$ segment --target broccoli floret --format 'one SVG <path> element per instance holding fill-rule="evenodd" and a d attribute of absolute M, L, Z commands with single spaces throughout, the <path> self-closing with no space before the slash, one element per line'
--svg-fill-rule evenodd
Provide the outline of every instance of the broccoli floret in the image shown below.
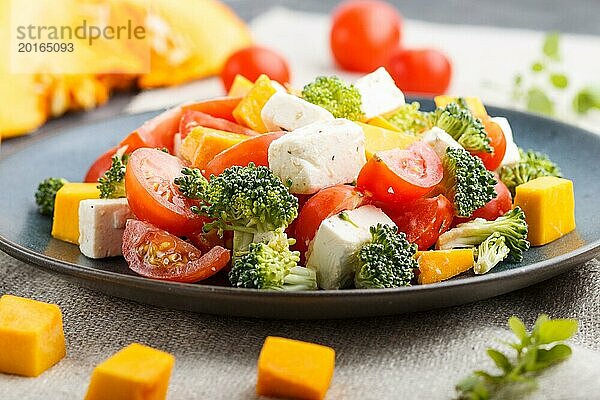
<path fill-rule="evenodd" d="M 35 193 L 35 200 L 40 214 L 44 215 L 53 216 L 56 194 L 61 187 L 69 181 L 63 178 L 55 178 L 51 177 L 46 179 L 39 183 L 37 190 Z"/>
<path fill-rule="evenodd" d="M 303 89 L 302 94 L 302 98 L 309 102 L 322 107 L 331 112 L 337 118 L 345 118 L 355 121 L 359 120 L 364 116 L 361 108 L 362 102 L 361 94 L 355 86 L 346 84 L 343 80 L 335 76 L 326 77 L 321 76 L 311 83 L 307 84 Z"/>
<path fill-rule="evenodd" d="M 183 195 L 192 199 L 199 200 L 199 205 L 191 207 L 194 213 L 209 217 L 213 221 L 204 225 L 204 230 L 208 232 L 212 229 L 216 229 L 220 235 L 225 230 L 234 230 L 234 258 L 247 252 L 249 244 L 255 241 L 263 241 L 269 238 L 267 234 L 275 231 L 280 228 L 285 229 L 298 215 L 298 199 L 290 193 L 288 188 L 269 168 L 251 163 L 247 167 L 234 166 L 227 169 L 217 176 L 211 176 L 209 181 L 203 177 L 199 170 L 186 168 L 182 170 L 182 176 L 175 179 L 174 183 L 178 186 Z M 255 240 L 255 236 L 259 236 L 261 240 Z"/>
<path fill-rule="evenodd" d="M 129 156 L 125 154 L 115 154 L 112 158 L 112 162 L 111 166 L 98 181 L 98 188 L 100 191 L 100 198 L 107 199 L 126 198 L 125 187 L 125 177 L 126 167 Z"/>
<path fill-rule="evenodd" d="M 498 232 L 495 232 L 480 244 L 477 251 L 477 260 L 474 266 L 474 270 L 475 274 L 484 274 L 488 272 L 499 263 L 508 257 L 510 249 L 506 244 L 506 238 Z"/>
<path fill-rule="evenodd" d="M 446 196 L 453 203 L 456 215 L 460 217 L 470 217 L 474 211 L 484 206 L 496 196 L 494 187 L 497 182 L 492 172 L 488 171 L 481 160 L 477 157 L 473 156 L 464 149 L 448 147 L 443 155 L 442 160 L 444 171 L 444 177 L 441 183 L 442 190 Z"/>
<path fill-rule="evenodd" d="M 420 111 L 420 105 L 417 101 L 410 104 L 405 104 L 398 108 L 392 115 L 387 118 L 388 121 L 402 131 L 408 133 L 418 134 L 432 127 L 434 123 L 434 113 Z"/>
<path fill-rule="evenodd" d="M 295 243 L 295 239 L 288 239 L 281 230 L 268 242 L 250 243 L 248 253 L 235 259 L 233 266 L 229 274 L 229 280 L 234 287 L 274 290 L 317 290 L 316 273 L 312 270 L 298 266 L 301 254 L 297 251 L 290 251 L 289 246 Z"/>
<path fill-rule="evenodd" d="M 370 228 L 372 239 L 358 251 L 357 256 L 359 262 L 357 272 L 355 276 L 355 287 L 360 288 L 391 288 L 403 286 L 409 286 L 415 271 L 418 267 L 418 263 L 415 257 L 417 246 L 409 242 L 403 232 L 398 232 L 397 227 L 379 224 Z"/>
<path fill-rule="evenodd" d="M 446 107 L 436 109 L 434 118 L 436 126 L 442 129 L 452 136 L 461 146 L 470 151 L 492 153 L 492 149 L 490 146 L 490 140 L 481 121 L 473 116 L 471 112 L 455 103 L 449 103 Z"/>
<path fill-rule="evenodd" d="M 520 262 L 523 258 L 523 252 L 530 248 L 530 244 L 527 240 L 528 227 L 525 219 L 525 215 L 521 208 L 517 206 L 492 222 L 484 219 L 479 218 L 459 225 L 441 235 L 438 240 L 437 247 L 441 249 L 464 248 L 478 246 L 496 232 L 502 235 L 505 239 L 505 244 L 510 250 L 508 257 L 509 261 Z"/>
<path fill-rule="evenodd" d="M 526 152 L 519 148 L 521 159 L 516 165 L 510 166 L 503 166 L 500 170 L 499 175 L 501 180 L 508 188 L 514 197 L 516 187 L 534 179 L 545 176 L 552 176 L 561 177 L 561 172 L 559 167 L 549 159 L 547 155 L 530 150 Z"/>

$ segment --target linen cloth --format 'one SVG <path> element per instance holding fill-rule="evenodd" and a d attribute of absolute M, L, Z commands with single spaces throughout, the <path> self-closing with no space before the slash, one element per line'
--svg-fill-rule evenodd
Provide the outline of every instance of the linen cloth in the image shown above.
<path fill-rule="evenodd" d="M 530 399 L 600 399 L 600 262 L 592 261 L 556 278 L 513 293 L 467 305 L 428 312 L 370 319 L 318 321 L 272 321 L 202 315 L 148 306 L 107 296 L 87 290 L 0 253 L 0 294 L 9 293 L 58 304 L 63 311 L 68 354 L 64 360 L 38 378 L 32 379 L 0 374 L 0 399 L 83 399 L 94 366 L 129 343 L 139 342 L 173 353 L 176 361 L 169 392 L 169 399 L 255 399 L 256 361 L 265 336 L 276 335 L 330 345 L 336 350 L 336 370 L 327 399 L 447 399 L 453 397 L 455 383 L 475 369 L 493 368 L 484 351 L 489 346 L 499 346 L 493 339 L 510 337 L 505 321 L 512 315 L 520 316 L 530 327 L 539 313 L 548 313 L 551 317 L 577 318 L 581 327 L 573 340 L 574 354 L 570 360 L 548 371 L 539 380 L 539 389 L 531 394 Z M 509 56 L 527 60 L 540 46 L 543 33 L 520 30 L 446 25 L 407 21 L 404 41 L 413 45 L 432 45 L 443 48 L 453 56 L 456 75 L 451 89 L 453 93 L 479 95 L 499 105 L 509 104 L 506 92 L 488 88 L 482 80 L 491 75 L 501 84 L 512 77 L 513 71 L 500 71 L 495 62 Z M 276 9 L 255 19 L 252 25 L 257 41 L 277 49 L 287 56 L 295 73 L 294 84 L 301 85 L 317 75 L 332 72 L 326 41 L 327 20 L 326 16 Z M 189 100 L 223 94 L 218 80 L 210 79 L 181 87 L 142 93 L 127 108 L 131 112 L 153 109 Z M 564 47 L 570 61 L 584 49 L 598 45 L 598 38 L 566 34 Z M 477 61 L 454 41 L 460 39 L 492 44 Z M 588 64 L 571 61 L 575 76 L 585 76 L 600 69 L 599 61 L 590 56 Z M 579 123 L 593 125 L 593 118 Z"/>

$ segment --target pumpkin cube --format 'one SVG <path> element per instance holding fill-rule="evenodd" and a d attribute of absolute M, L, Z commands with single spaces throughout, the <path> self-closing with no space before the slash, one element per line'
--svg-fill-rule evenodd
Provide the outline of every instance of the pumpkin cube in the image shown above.
<path fill-rule="evenodd" d="M 254 85 L 253 82 L 248 79 L 242 75 L 238 74 L 235 77 L 227 95 L 229 97 L 242 97 L 247 95 Z"/>
<path fill-rule="evenodd" d="M 238 123 L 258 132 L 264 133 L 269 132 L 262 120 L 261 111 L 265 104 L 276 91 L 276 90 L 271 81 L 266 75 L 261 75 L 256 81 L 251 89 L 238 105 L 233 112 L 234 117 Z"/>
<path fill-rule="evenodd" d="M 56 305 L 10 295 L 5 295 L 0 298 L 0 372 L 34 377 L 39 375 L 62 359 L 66 353 L 61 311 Z"/>
<path fill-rule="evenodd" d="M 335 360 L 335 352 L 332 348 L 316 344 L 278 337 L 267 337 L 260 354 L 258 362 L 258 379 L 256 389 L 258 395 L 299 399 L 323 399 L 329 387 L 333 375 Z"/>
<path fill-rule="evenodd" d="M 234 145 L 248 139 L 246 135 L 202 127 L 196 127 L 189 133 L 183 141 L 180 150 L 182 158 L 190 163 L 194 167 L 203 170 L 207 165 L 216 155 Z"/>
<path fill-rule="evenodd" d="M 75 244 L 79 244 L 79 205 L 80 201 L 90 199 L 98 199 L 100 196 L 100 192 L 97 188 L 97 183 L 67 183 L 56 193 L 55 205 L 52 229 L 52 236 L 57 239 Z"/>
<path fill-rule="evenodd" d="M 417 258 L 419 266 L 418 284 L 424 284 L 435 283 L 449 279 L 468 270 L 474 266 L 474 248 L 468 248 L 466 249 L 436 250 L 428 251 L 422 251 L 417 253 Z"/>
<path fill-rule="evenodd" d="M 399 148 L 405 149 L 420 139 L 415 136 L 396 131 L 389 130 L 381 127 L 358 122 L 358 124 L 362 127 L 365 137 L 365 146 L 366 158 L 369 159 L 377 152 Z"/>
<path fill-rule="evenodd" d="M 572 181 L 556 177 L 541 177 L 516 187 L 516 193 L 514 202 L 515 206 L 520 206 L 524 211 L 529 228 L 528 238 L 532 246 L 540 246 L 551 242 L 576 229 L 575 216 L 575 206 L 573 186 Z"/>
<path fill-rule="evenodd" d="M 100 364 L 94 369 L 85 399 L 90 400 L 127 400 L 134 399 L 157 400 L 166 398 L 170 376 L 175 360 L 172 355 L 137 343 L 133 343 L 121 350 L 105 361 Z"/>

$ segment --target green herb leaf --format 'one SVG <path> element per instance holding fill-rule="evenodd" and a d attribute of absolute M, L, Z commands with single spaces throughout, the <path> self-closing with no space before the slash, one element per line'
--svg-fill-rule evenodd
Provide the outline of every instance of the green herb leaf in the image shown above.
<path fill-rule="evenodd" d="M 543 71 L 545 68 L 544 64 L 543 64 L 540 62 L 534 62 L 531 67 L 531 70 L 536 73 L 539 72 Z"/>
<path fill-rule="evenodd" d="M 528 90 L 527 95 L 527 109 L 530 111 L 548 115 L 554 115 L 554 102 L 547 96 L 545 92 L 538 88 L 535 87 Z"/>
<path fill-rule="evenodd" d="M 510 328 L 517 338 L 521 341 L 522 341 L 527 337 L 527 333 L 526 328 L 524 324 L 519 318 L 515 316 L 511 316 L 508 321 L 508 324 Z"/>
<path fill-rule="evenodd" d="M 560 36 L 558 32 L 554 32 L 546 35 L 543 46 L 543 53 L 549 58 L 556 61 L 560 60 L 560 56 L 559 43 Z"/>
<path fill-rule="evenodd" d="M 548 366 L 555 363 L 563 361 L 567 359 L 571 356 L 572 352 L 571 348 L 567 345 L 563 344 L 557 344 L 548 350 L 544 349 L 538 349 L 537 360 L 538 364 L 544 364 Z"/>
<path fill-rule="evenodd" d="M 566 340 L 572 337 L 576 332 L 578 328 L 578 324 L 576 320 L 562 319 L 558 319 L 554 320 L 548 320 L 541 323 L 537 332 L 536 333 L 536 340 L 538 344 L 549 344 L 554 342 Z"/>
<path fill-rule="evenodd" d="M 524 361 L 524 366 L 527 371 L 533 371 L 535 368 L 537 361 L 537 353 L 538 349 L 535 347 L 530 347 L 525 354 L 523 361 Z"/>
<path fill-rule="evenodd" d="M 553 86 L 558 89 L 565 89 L 568 85 L 569 84 L 567 76 L 563 74 L 555 73 L 550 75 L 550 81 Z"/>
<path fill-rule="evenodd" d="M 593 108 L 600 109 L 600 85 L 596 86 L 589 86 L 582 89 L 576 94 L 573 100 L 573 108 L 575 112 L 582 114 L 586 113 Z"/>
<path fill-rule="evenodd" d="M 488 348 L 487 353 L 492 360 L 494 361 L 495 365 L 505 373 L 511 371 L 513 367 L 506 355 L 492 348 Z"/>

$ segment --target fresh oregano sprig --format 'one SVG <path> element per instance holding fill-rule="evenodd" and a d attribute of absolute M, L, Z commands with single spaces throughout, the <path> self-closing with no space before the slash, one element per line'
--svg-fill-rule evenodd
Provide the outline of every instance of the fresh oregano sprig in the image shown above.
<path fill-rule="evenodd" d="M 508 325 L 516 337 L 516 342 L 502 342 L 513 350 L 512 354 L 507 354 L 492 348 L 487 348 L 487 353 L 501 373 L 494 374 L 486 371 L 478 370 L 458 383 L 456 387 L 458 394 L 458 399 L 479 400 L 494 399 L 499 392 L 515 394 L 515 390 L 533 390 L 536 386 L 536 377 L 543 370 L 570 357 L 572 352 L 570 347 L 562 342 L 571 338 L 576 332 L 578 328 L 577 320 L 570 319 L 551 319 L 543 313 L 537 319 L 531 332 L 528 332 L 524 324 L 519 318 L 512 316 L 508 321 Z"/>

